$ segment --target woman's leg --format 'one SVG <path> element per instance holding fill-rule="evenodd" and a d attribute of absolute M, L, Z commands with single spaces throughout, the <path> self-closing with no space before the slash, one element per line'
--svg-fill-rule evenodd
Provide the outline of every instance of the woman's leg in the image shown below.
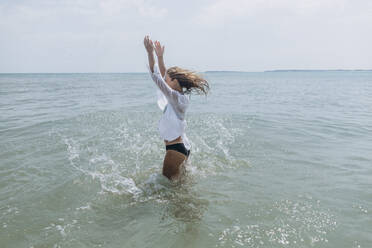
<path fill-rule="evenodd" d="M 179 176 L 183 165 L 183 163 L 187 158 L 183 153 L 173 150 L 167 150 L 166 153 L 163 164 L 163 175 L 167 177 L 169 180 L 178 179 Z"/>

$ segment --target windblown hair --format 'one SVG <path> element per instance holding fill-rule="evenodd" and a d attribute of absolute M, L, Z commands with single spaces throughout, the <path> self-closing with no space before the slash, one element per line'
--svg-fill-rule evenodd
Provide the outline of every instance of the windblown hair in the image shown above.
<path fill-rule="evenodd" d="M 198 74 L 196 72 L 178 67 L 174 66 L 167 69 L 167 72 L 169 76 L 172 80 L 177 79 L 184 93 L 189 94 L 192 92 L 196 92 L 198 94 L 203 94 L 207 95 L 210 89 L 208 81 Z"/>

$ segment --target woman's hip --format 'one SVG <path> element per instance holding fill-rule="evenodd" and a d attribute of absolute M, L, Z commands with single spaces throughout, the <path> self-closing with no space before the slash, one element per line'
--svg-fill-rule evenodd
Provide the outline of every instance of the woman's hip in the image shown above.
<path fill-rule="evenodd" d="M 184 144 L 185 143 L 176 143 L 174 144 L 166 145 L 166 149 L 167 151 L 169 150 L 173 150 L 179 152 L 183 154 L 187 157 L 189 156 L 190 152 L 190 150 L 187 150 Z"/>

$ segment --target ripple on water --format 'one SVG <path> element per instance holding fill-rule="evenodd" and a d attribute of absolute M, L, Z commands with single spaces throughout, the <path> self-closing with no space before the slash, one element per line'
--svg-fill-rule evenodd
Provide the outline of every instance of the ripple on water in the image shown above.
<path fill-rule="evenodd" d="M 296 201 L 288 200 L 277 201 L 270 206 L 257 209 L 248 210 L 247 216 L 251 224 L 244 224 L 238 219 L 229 227 L 221 231 L 218 236 L 218 247 L 288 247 L 310 247 L 324 243 L 328 243 L 327 234 L 335 229 L 337 225 L 335 218 L 328 210 L 322 209 L 319 201 L 314 201 L 300 197 Z"/>

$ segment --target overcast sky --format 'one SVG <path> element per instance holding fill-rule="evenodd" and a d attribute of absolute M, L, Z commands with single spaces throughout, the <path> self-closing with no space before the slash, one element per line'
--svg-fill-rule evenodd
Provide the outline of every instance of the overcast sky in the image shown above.
<path fill-rule="evenodd" d="M 165 61 L 167 66 L 176 65 L 200 71 L 213 70 L 225 70 L 258 71 L 276 69 L 372 69 L 372 0 L 194 0 L 184 1 L 160 0 L 154 1 L 136 0 L 0 0 L 0 72 L 146 72 L 147 57 L 143 44 L 143 37 L 147 34 L 155 40 L 160 40 L 165 46 Z"/>

